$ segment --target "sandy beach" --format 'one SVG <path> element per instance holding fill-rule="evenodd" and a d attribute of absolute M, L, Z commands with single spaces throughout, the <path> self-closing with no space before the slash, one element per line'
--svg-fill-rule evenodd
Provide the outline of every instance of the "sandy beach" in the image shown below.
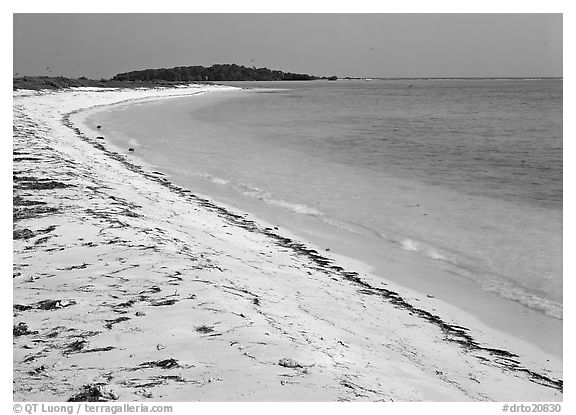
<path fill-rule="evenodd" d="M 128 401 L 559 401 L 563 400 L 562 361 L 529 344 L 489 328 L 455 308 L 425 294 L 407 290 L 370 273 L 369 267 L 298 239 L 285 230 L 180 187 L 133 155 L 123 155 L 107 141 L 80 125 L 83 110 L 132 101 L 190 95 L 202 96 L 228 87 L 190 85 L 182 88 L 115 90 L 80 88 L 56 92 L 17 91 L 13 100 L 14 129 L 13 368 L 15 401 L 115 400 Z"/>

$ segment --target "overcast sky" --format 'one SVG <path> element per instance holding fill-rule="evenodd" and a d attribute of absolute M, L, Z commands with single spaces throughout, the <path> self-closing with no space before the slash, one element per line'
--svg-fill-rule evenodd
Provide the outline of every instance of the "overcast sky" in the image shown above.
<path fill-rule="evenodd" d="M 495 77 L 518 76 L 523 77 L 562 76 L 562 14 L 14 14 L 14 75 L 60 75 L 73 77 L 108 78 L 117 73 L 148 68 L 200 65 L 209 66 L 216 63 L 231 63 L 318 75 L 385 77 Z"/>

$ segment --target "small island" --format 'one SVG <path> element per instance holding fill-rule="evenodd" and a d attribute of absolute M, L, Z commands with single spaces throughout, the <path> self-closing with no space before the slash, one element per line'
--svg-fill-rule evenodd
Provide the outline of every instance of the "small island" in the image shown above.
<path fill-rule="evenodd" d="M 234 64 L 215 64 L 210 67 L 198 66 L 176 67 L 168 69 L 164 68 L 158 69 L 148 69 L 128 72 L 115 75 L 111 80 L 118 81 L 148 81 L 153 80 L 176 81 L 283 81 L 305 81 L 322 79 L 337 80 L 337 76 L 324 77 L 273 70 L 266 68 L 247 67 Z"/>

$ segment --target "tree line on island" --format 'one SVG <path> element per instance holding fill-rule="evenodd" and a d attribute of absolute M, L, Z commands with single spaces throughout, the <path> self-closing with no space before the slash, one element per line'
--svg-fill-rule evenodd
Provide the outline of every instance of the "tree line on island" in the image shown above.
<path fill-rule="evenodd" d="M 215 64 L 210 67 L 198 66 L 184 66 L 171 68 L 149 69 L 126 72 L 115 75 L 111 80 L 118 81 L 156 81 L 160 80 L 176 82 L 189 81 L 286 81 L 304 81 L 321 79 L 336 80 L 337 76 L 325 77 L 319 77 L 306 74 L 301 74 L 286 72 L 265 68 L 247 67 L 234 64 Z"/>
<path fill-rule="evenodd" d="M 78 78 L 69 78 L 61 76 L 20 76 L 16 75 L 13 79 L 13 90 L 24 89 L 34 90 L 51 89 L 59 89 L 77 87 L 126 88 L 154 87 L 186 84 L 190 82 L 208 84 L 220 81 L 305 81 L 322 79 L 327 80 L 337 80 L 337 76 L 323 77 L 272 70 L 265 68 L 247 67 L 234 64 L 217 64 L 210 67 L 196 66 L 138 70 L 118 74 L 108 80 L 103 78 L 99 80 L 89 79 L 83 76 Z"/>

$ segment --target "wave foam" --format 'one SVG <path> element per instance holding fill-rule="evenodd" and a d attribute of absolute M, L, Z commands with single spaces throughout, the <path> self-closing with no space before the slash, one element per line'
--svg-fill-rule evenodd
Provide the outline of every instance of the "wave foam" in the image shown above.
<path fill-rule="evenodd" d="M 306 206 L 306 205 L 287 202 L 286 201 L 269 198 L 262 198 L 263 201 L 270 205 L 277 206 L 291 211 L 295 213 L 312 216 L 321 216 L 322 212 L 314 208 Z"/>
<path fill-rule="evenodd" d="M 198 173 L 198 175 L 209 180 L 214 183 L 222 185 L 228 185 L 235 190 L 246 196 L 263 201 L 265 203 L 272 206 L 276 206 L 290 211 L 299 214 L 311 216 L 321 216 L 322 212 L 312 207 L 302 204 L 294 203 L 279 199 L 274 198 L 271 194 L 260 189 L 259 188 L 240 183 L 241 184 L 235 184 L 228 180 L 218 177 L 213 176 L 205 172 Z"/>
<path fill-rule="evenodd" d="M 225 184 L 231 183 L 227 180 L 216 177 L 214 177 L 210 180 L 214 183 L 222 185 L 227 185 Z"/>

